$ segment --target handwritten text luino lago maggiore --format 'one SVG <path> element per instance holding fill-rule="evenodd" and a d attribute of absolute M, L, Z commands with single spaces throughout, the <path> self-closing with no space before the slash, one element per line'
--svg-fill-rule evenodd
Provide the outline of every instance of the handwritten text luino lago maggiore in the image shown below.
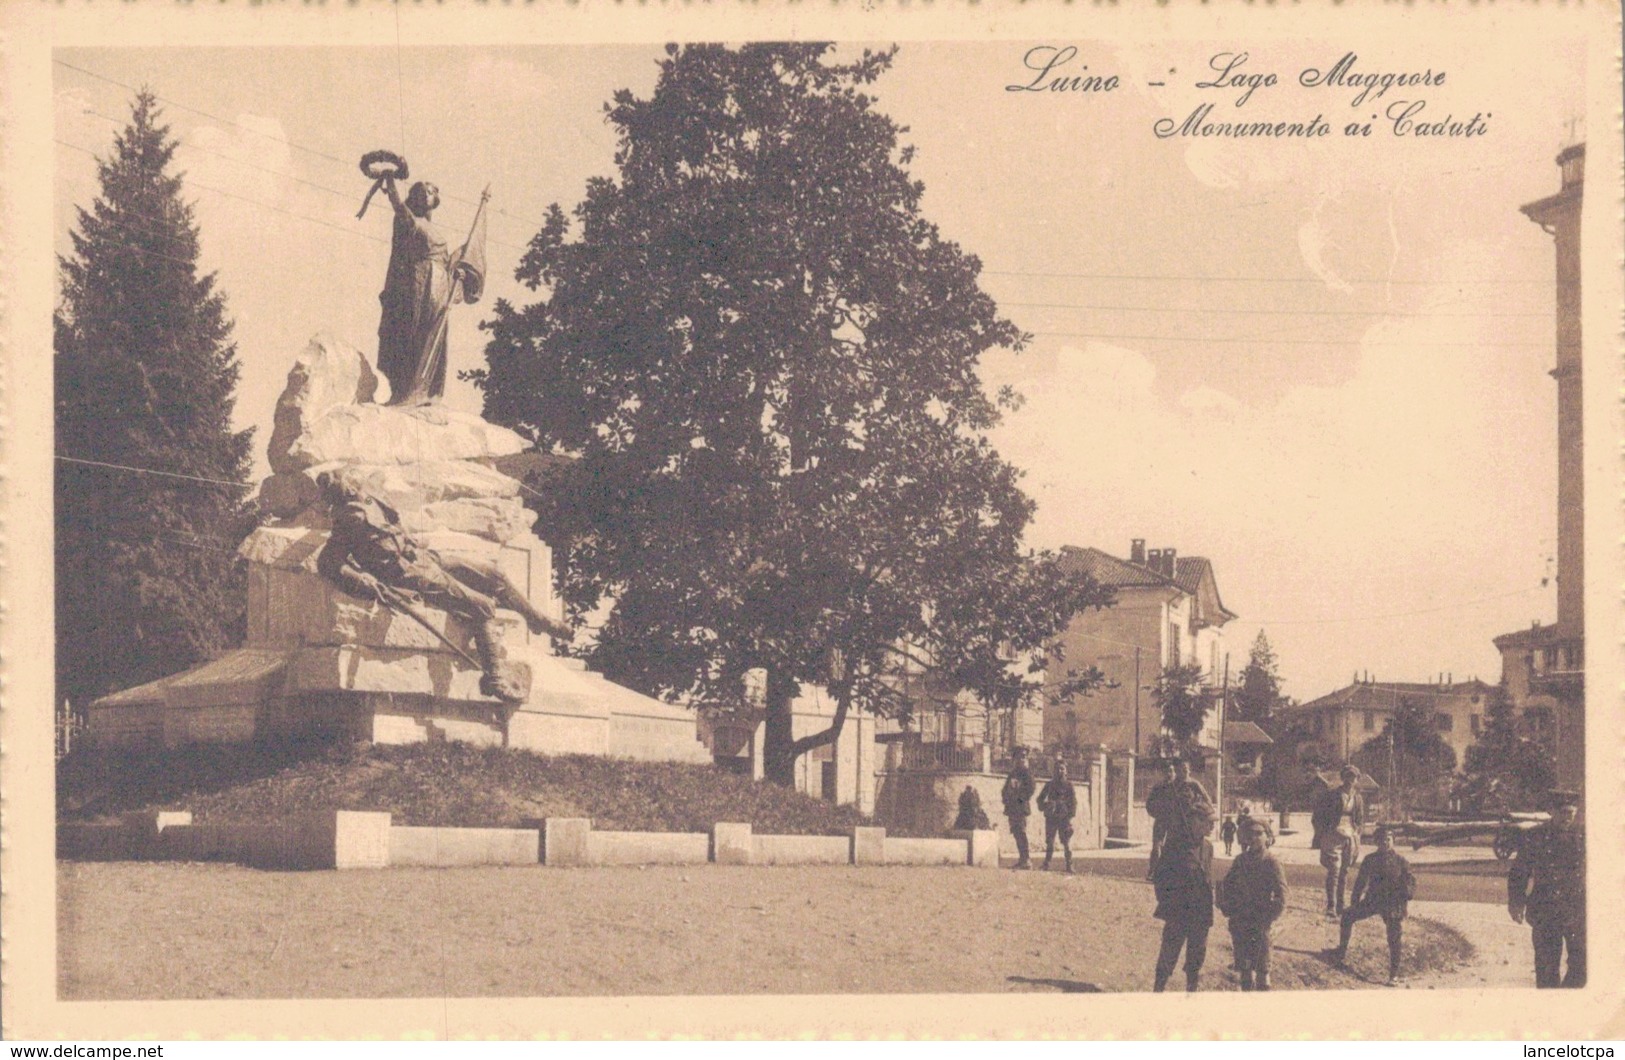
<path fill-rule="evenodd" d="M 1492 113 L 1476 112 L 1469 118 L 1429 103 L 1424 90 L 1444 88 L 1448 72 L 1434 69 L 1385 72 L 1369 68 L 1355 52 L 1347 52 L 1331 64 L 1278 73 L 1243 50 L 1214 53 L 1193 86 L 1210 95 L 1182 117 L 1162 117 L 1151 127 L 1158 138 L 1193 137 L 1275 138 L 1366 137 L 1377 135 L 1429 138 L 1469 138 L 1487 135 Z M 1004 86 L 1009 93 L 1107 94 L 1124 87 L 1120 76 L 1091 70 L 1074 45 L 1038 45 L 1023 53 L 1019 78 Z M 1331 99 L 1309 117 L 1306 110 L 1315 105 L 1312 96 L 1305 102 L 1304 115 L 1261 117 L 1256 112 L 1288 81 Z M 1168 87 L 1167 81 L 1147 81 L 1151 89 Z"/>

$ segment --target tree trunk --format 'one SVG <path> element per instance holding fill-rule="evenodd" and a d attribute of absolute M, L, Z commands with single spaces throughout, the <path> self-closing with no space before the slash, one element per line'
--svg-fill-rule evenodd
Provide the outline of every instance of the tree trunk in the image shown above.
<path fill-rule="evenodd" d="M 766 683 L 764 736 L 762 749 L 764 777 L 767 781 L 787 787 L 794 786 L 794 769 L 797 753 L 794 748 L 791 706 L 796 689 L 794 682 L 784 678 L 776 671 L 769 670 Z"/>

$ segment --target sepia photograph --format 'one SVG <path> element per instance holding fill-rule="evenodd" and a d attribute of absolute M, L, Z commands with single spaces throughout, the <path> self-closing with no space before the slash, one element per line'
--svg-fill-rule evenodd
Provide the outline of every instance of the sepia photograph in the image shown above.
<path fill-rule="evenodd" d="M 476 21 L 385 2 L 271 39 L 221 18 L 220 31 L 40 33 L 12 78 L 27 77 L 33 255 L 7 254 L 41 316 L 7 343 L 9 473 L 6 612 L 10 717 L 51 740 L 8 741 L 9 922 L 35 921 L 25 1037 L 89 1037 L 74 1017 L 167 1035 L 254 1030 L 260 1003 L 395 1003 L 395 1030 L 323 1013 L 324 1034 L 582 1033 L 563 1005 L 635 998 L 646 1015 L 598 1033 L 765 1033 L 730 1006 L 788 1003 L 798 1035 L 867 1031 L 895 996 L 901 1034 L 1214 1034 L 1223 1006 L 1157 994 L 1284 994 L 1241 1002 L 1237 1034 L 1348 1036 L 1385 1005 L 1414 1037 L 1447 1011 L 1489 1033 L 1603 1034 L 1618 1011 L 1618 783 L 1619 124 L 1616 11 L 1495 19 L 1250 20 L 1246 33 L 1194 9 L 1101 24 L 1037 12 L 1004 26 L 856 18 L 843 34 L 782 21 L 617 20 L 600 33 L 486 12 Z M 428 1012 L 439 1003 L 531 999 L 484 1025 L 476 1008 Z M 18 868 L 19 806 L 44 836 Z M 1538 78 L 1508 64 L 1515 48 L 1540 56 Z M 662 1024 L 678 998 L 716 1007 Z"/>

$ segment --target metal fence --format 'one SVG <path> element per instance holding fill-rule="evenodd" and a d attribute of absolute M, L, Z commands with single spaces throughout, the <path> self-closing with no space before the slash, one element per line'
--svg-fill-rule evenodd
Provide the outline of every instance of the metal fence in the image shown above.
<path fill-rule="evenodd" d="M 980 772 L 983 768 L 982 745 L 962 746 L 954 743 L 942 742 L 925 743 L 902 743 L 895 745 L 898 750 L 894 762 L 900 768 L 917 771 Z"/>

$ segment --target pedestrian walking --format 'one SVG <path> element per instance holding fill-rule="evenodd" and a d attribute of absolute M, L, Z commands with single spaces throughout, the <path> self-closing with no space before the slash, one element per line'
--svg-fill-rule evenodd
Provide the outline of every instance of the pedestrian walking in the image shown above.
<path fill-rule="evenodd" d="M 1267 832 L 1262 822 L 1248 817 L 1237 826 L 1242 849 L 1218 887 L 1217 904 L 1227 917 L 1235 961 L 1243 991 L 1270 990 L 1271 936 L 1273 925 L 1286 908 L 1287 890 L 1282 869 L 1266 844 Z"/>
<path fill-rule="evenodd" d="M 1034 779 L 1027 765 L 1027 748 L 1019 747 L 1013 751 L 1014 763 L 1005 781 L 1001 794 L 1005 814 L 1018 851 L 1018 860 L 1014 869 L 1030 869 L 1029 845 L 1026 829 L 1035 787 Z"/>
<path fill-rule="evenodd" d="M 1365 810 L 1363 798 L 1356 788 L 1360 771 L 1351 765 L 1345 765 L 1340 772 L 1341 787 L 1326 791 L 1317 800 L 1312 815 L 1313 845 L 1320 853 L 1320 863 L 1325 869 L 1326 916 L 1330 919 L 1339 918 L 1345 909 L 1344 900 L 1348 873 L 1358 857 L 1360 831 L 1364 822 Z"/>
<path fill-rule="evenodd" d="M 1052 777 L 1039 794 L 1037 804 L 1045 819 L 1045 855 L 1042 868 L 1047 872 L 1051 865 L 1056 837 L 1060 838 L 1064 854 L 1066 874 L 1073 873 L 1070 840 L 1074 831 L 1072 823 L 1077 809 L 1076 791 L 1068 776 L 1065 760 L 1057 759 Z"/>
<path fill-rule="evenodd" d="M 1585 847 L 1583 831 L 1576 825 L 1579 797 L 1574 791 L 1553 791 L 1549 797 L 1551 820 L 1525 833 L 1508 874 L 1508 911 L 1513 920 L 1531 926 L 1537 988 L 1583 988 L 1586 984 L 1586 934 Z M 1565 948 L 1567 952 L 1567 972 L 1561 972 Z"/>
<path fill-rule="evenodd" d="M 1331 959 L 1341 964 L 1345 959 L 1354 923 L 1373 916 L 1381 916 L 1386 929 L 1389 958 L 1389 986 L 1399 985 L 1403 924 L 1408 912 L 1408 901 L 1415 897 L 1416 880 L 1406 859 L 1395 850 L 1392 832 L 1387 825 L 1379 825 L 1373 834 L 1377 849 L 1362 861 L 1354 886 L 1351 903 L 1341 916 L 1340 937 L 1337 947 L 1330 952 Z"/>
<path fill-rule="evenodd" d="M 1221 825 L 1221 838 L 1224 844 L 1226 857 L 1231 856 L 1234 843 L 1238 833 L 1238 821 L 1233 817 L 1226 814 Z M 1246 819 L 1251 821 L 1250 817 Z"/>

